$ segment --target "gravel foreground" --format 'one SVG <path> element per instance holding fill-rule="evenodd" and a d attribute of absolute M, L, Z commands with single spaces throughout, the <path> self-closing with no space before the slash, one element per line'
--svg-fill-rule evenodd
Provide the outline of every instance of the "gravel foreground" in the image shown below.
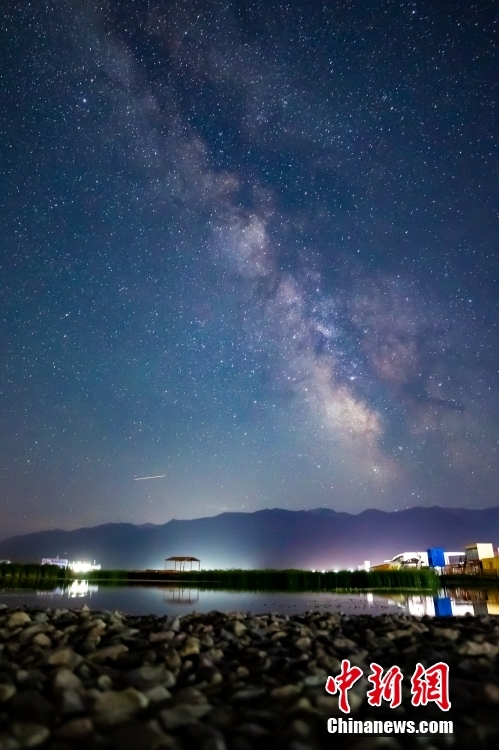
<path fill-rule="evenodd" d="M 349 616 L 311 612 L 294 616 L 212 612 L 181 617 L 133 616 L 82 609 L 8 609 L 0 604 L 0 750 L 18 750 L 22 748 L 108 750 L 311 750 L 340 747 L 368 750 L 372 748 L 496 748 L 499 738 L 499 619 L 492 617 L 416 618 L 405 615 Z M 363 669 L 365 674 L 348 693 L 354 719 L 453 720 L 455 734 L 355 735 L 327 733 L 327 719 L 343 716 L 338 708 L 338 698 L 325 693 L 326 676 L 339 674 L 342 657 Z M 427 668 L 440 660 L 449 663 L 451 710 L 443 713 L 434 703 L 416 709 L 411 706 L 410 679 L 418 660 Z M 402 705 L 398 709 L 368 707 L 365 695 L 371 684 L 366 681 L 371 660 L 387 668 L 397 663 L 404 673 Z"/>

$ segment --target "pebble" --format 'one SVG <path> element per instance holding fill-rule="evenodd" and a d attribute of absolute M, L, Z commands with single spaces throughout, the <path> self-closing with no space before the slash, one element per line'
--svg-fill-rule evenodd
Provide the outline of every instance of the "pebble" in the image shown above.
<path fill-rule="evenodd" d="M 194 655 L 200 653 L 200 642 L 198 638 L 194 637 L 186 637 L 185 642 L 180 651 L 180 655 L 185 657 L 186 656 Z"/>
<path fill-rule="evenodd" d="M 106 724 L 117 724 L 130 718 L 135 715 L 138 711 L 148 706 L 149 702 L 148 698 L 142 693 L 133 688 L 128 688 L 122 691 L 107 691 L 98 695 L 95 704 L 95 711 Z"/>
<path fill-rule="evenodd" d="M 80 692 L 73 689 L 67 689 L 62 691 L 60 699 L 60 711 L 62 715 L 71 714 L 76 714 L 85 713 L 86 707 Z"/>
<path fill-rule="evenodd" d="M 311 639 L 306 636 L 304 636 L 296 640 L 295 645 L 299 650 L 303 651 L 307 651 L 310 647 L 311 643 Z"/>
<path fill-rule="evenodd" d="M 149 665 L 144 665 L 133 670 L 127 673 L 127 678 L 132 686 L 140 690 L 146 690 L 168 680 L 168 687 L 175 683 L 172 673 L 166 670 L 164 665 L 155 666 Z M 168 673 L 169 678 L 165 678 Z M 171 683 L 171 679 L 173 679 L 173 683 Z"/>
<path fill-rule="evenodd" d="M 21 743 L 23 747 L 30 748 L 42 745 L 48 738 L 50 734 L 48 728 L 42 725 L 31 723 L 14 723 L 13 728 L 13 734 Z"/>
<path fill-rule="evenodd" d="M 487 683 L 483 685 L 483 695 L 485 702 L 491 705 L 499 705 L 499 685 L 492 683 Z"/>
<path fill-rule="evenodd" d="M 11 684 L 0 684 L 0 703 L 5 703 L 9 701 L 16 693 L 16 687 Z"/>
<path fill-rule="evenodd" d="M 62 725 L 57 729 L 56 734 L 57 737 L 64 740 L 76 740 L 87 737 L 93 733 L 93 726 L 92 721 L 86 717 L 84 718 L 79 718 L 73 719 Z"/>
<path fill-rule="evenodd" d="M 24 625 L 31 622 L 31 618 L 27 612 L 23 611 L 14 611 L 7 620 L 6 624 L 7 628 L 16 628 Z"/>
<path fill-rule="evenodd" d="M 118 644 L 100 649 L 94 653 L 89 657 L 90 660 L 98 664 L 103 663 L 109 660 L 115 661 L 122 655 L 128 652 L 129 650 L 128 646 L 123 643 Z"/>
<path fill-rule="evenodd" d="M 239 620 L 237 619 L 234 623 L 233 627 L 233 631 L 236 636 L 240 637 L 245 634 L 247 629 L 245 625 Z"/>
<path fill-rule="evenodd" d="M 284 699 L 284 700 L 298 696 L 302 690 L 299 686 L 292 684 L 288 684 L 286 685 L 280 686 L 273 689 L 270 693 L 271 697 L 279 700 Z"/>
<path fill-rule="evenodd" d="M 67 668 L 62 668 L 57 671 L 53 680 L 53 685 L 55 689 L 70 689 L 77 690 L 82 687 L 82 683 L 79 677 Z"/>
<path fill-rule="evenodd" d="M 144 693 L 150 702 L 157 702 L 157 703 L 169 700 L 172 698 L 171 692 L 162 685 L 157 685 Z"/>
<path fill-rule="evenodd" d="M 82 661 L 82 657 L 69 647 L 63 647 L 53 651 L 48 657 L 48 661 L 49 665 L 54 666 L 66 667 L 69 669 L 74 669 Z"/>
<path fill-rule="evenodd" d="M 499 742 L 499 723 L 496 718 L 499 701 L 499 627 L 494 618 L 411 618 L 404 614 L 348 617 L 322 611 L 287 617 L 274 614 L 226 613 L 214 612 L 167 619 L 148 615 L 136 617 L 106 612 L 91 612 L 89 608 L 34 611 L 0 608 L 0 750 L 23 750 L 30 747 L 52 750 L 157 750 L 318 750 L 334 746 L 363 750 L 378 748 L 444 748 L 453 745 L 482 750 Z M 330 736 L 326 730 L 327 718 L 340 716 L 338 696 L 325 694 L 327 675 L 338 675 L 343 657 L 360 666 L 365 674 L 348 693 L 352 718 L 451 718 L 455 725 L 455 737 L 405 735 L 403 743 L 393 737 Z M 433 706 L 412 710 L 409 681 L 418 660 L 426 667 L 439 660 L 449 663 L 452 710 L 444 716 Z M 373 660 L 385 669 L 397 663 L 404 673 L 403 706 L 396 710 L 369 708 L 366 699 L 368 669 Z"/>
<path fill-rule="evenodd" d="M 32 642 L 41 647 L 46 648 L 51 647 L 52 643 L 49 637 L 43 632 L 39 632 L 39 633 L 35 635 Z"/>
<path fill-rule="evenodd" d="M 495 657 L 499 652 L 499 648 L 485 641 L 481 643 L 473 641 L 468 641 L 459 646 L 457 650 L 459 654 L 469 656 L 480 656 Z"/>

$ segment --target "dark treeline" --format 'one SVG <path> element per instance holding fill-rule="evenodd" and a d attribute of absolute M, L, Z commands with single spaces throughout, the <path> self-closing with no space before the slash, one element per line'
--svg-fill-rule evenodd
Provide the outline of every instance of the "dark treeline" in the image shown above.
<path fill-rule="evenodd" d="M 302 570 L 245 570 L 232 569 L 228 570 L 185 571 L 181 573 L 166 571 L 94 571 L 84 576 L 89 580 L 95 582 L 106 582 L 124 583 L 137 581 L 164 582 L 182 582 L 203 587 L 248 590 L 299 591 L 321 591 L 345 589 L 435 589 L 438 585 L 438 578 L 432 570 L 355 571 L 317 572 Z"/>
<path fill-rule="evenodd" d="M 17 563 L 0 563 L 0 581 L 4 582 L 10 580 L 31 580 L 35 581 L 42 580 L 47 580 L 70 581 L 75 577 L 69 569 L 63 569 L 56 565 L 27 564 Z"/>

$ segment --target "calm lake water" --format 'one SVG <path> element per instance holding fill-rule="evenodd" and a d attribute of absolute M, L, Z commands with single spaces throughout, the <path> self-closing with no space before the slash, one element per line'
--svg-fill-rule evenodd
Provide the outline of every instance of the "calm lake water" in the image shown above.
<path fill-rule="evenodd" d="M 359 594 L 246 592 L 221 590 L 208 590 L 189 587 L 167 586 L 100 586 L 79 580 L 67 587 L 46 591 L 0 588 L 0 603 L 9 606 L 26 605 L 32 607 L 73 608 L 86 604 L 93 610 L 118 610 L 128 614 L 184 615 L 194 611 L 206 613 L 212 610 L 253 612 L 259 614 L 273 612 L 290 615 L 312 610 L 339 612 L 350 615 L 361 614 L 376 615 L 401 612 L 418 616 L 428 615 L 435 616 L 499 614 L 499 588 L 495 590 L 458 589 L 450 591 L 440 591 L 435 597 L 424 594 L 395 594 L 386 595 L 366 593 Z"/>

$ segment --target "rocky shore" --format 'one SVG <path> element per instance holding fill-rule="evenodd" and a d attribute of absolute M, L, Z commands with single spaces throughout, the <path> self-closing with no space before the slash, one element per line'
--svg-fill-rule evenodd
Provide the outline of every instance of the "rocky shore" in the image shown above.
<path fill-rule="evenodd" d="M 55 750 L 160 750 L 313 750 L 326 747 L 371 748 L 495 748 L 499 739 L 499 620 L 492 617 L 414 618 L 405 615 L 361 616 L 352 617 L 314 612 L 291 616 L 212 612 L 181 617 L 127 616 L 117 612 L 92 612 L 86 607 L 79 609 L 0 609 L 0 750 L 35 748 Z M 342 717 L 336 696 L 325 693 L 327 675 L 337 676 L 344 658 L 365 671 L 349 692 L 351 718 L 367 720 L 453 720 L 455 734 L 329 734 L 326 728 L 329 717 Z M 442 660 L 449 665 L 451 710 L 444 713 L 433 703 L 415 708 L 411 705 L 410 680 L 418 661 L 426 668 Z M 397 663 L 404 674 L 401 706 L 373 708 L 367 705 L 368 676 L 373 660 L 386 669 Z"/>

